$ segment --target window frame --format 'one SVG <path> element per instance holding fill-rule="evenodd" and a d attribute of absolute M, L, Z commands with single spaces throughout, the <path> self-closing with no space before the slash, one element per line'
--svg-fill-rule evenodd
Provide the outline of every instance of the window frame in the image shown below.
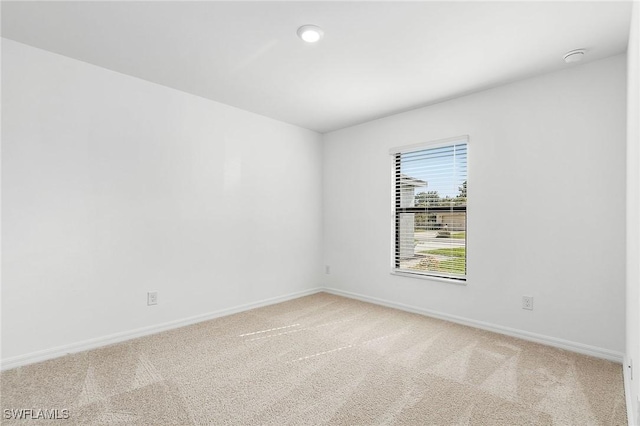
<path fill-rule="evenodd" d="M 450 283 L 460 285 L 467 285 L 469 280 L 468 259 L 468 231 L 469 201 L 468 197 L 464 208 L 459 206 L 447 207 L 439 207 L 443 210 L 450 211 L 466 211 L 465 225 L 465 273 L 464 277 L 452 277 L 437 273 L 437 272 L 402 270 L 396 267 L 396 255 L 398 250 L 399 236 L 396 217 L 399 200 L 397 197 L 397 171 L 396 167 L 397 161 L 397 156 L 401 154 L 461 144 L 466 144 L 467 156 L 467 189 L 469 186 L 469 160 L 470 140 L 469 135 L 462 135 L 454 137 L 435 140 L 416 144 L 399 146 L 389 149 L 390 158 L 391 184 L 391 224 L 390 228 L 391 234 L 390 273 L 393 275 Z M 416 207 L 406 207 L 401 210 L 407 210 L 416 209 L 416 211 L 422 208 Z"/>

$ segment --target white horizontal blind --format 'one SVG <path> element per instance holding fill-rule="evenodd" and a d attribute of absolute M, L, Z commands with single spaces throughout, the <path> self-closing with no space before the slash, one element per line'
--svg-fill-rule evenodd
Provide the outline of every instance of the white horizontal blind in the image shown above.
<path fill-rule="evenodd" d="M 395 232 L 393 268 L 398 271 L 462 280 L 466 280 L 467 182 L 467 147 L 466 138 L 433 147 L 424 147 L 413 150 L 399 150 L 394 154 L 394 224 Z"/>

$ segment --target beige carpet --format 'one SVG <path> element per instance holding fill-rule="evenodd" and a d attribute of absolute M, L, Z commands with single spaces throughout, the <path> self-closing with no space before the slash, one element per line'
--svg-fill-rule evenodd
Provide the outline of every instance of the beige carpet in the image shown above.
<path fill-rule="evenodd" d="M 621 365 L 418 315 L 322 293 L 111 346 L 3 372 L 1 376 L 2 410 L 15 408 L 69 409 L 70 420 L 37 421 L 33 424 L 210 425 L 310 425 L 317 424 L 360 425 L 387 424 L 416 425 L 626 425 L 626 418 Z M 31 422 L 2 420 L 8 424 L 27 424 Z"/>

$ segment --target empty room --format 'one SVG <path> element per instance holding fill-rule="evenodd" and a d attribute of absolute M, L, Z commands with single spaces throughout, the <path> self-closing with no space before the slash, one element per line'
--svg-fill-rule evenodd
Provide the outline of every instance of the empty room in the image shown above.
<path fill-rule="evenodd" d="M 640 425 L 640 134 L 639 3 L 635 1 L 253 1 L 1 1 L 1 270 L 0 403 L 2 424 L 159 425 Z"/>

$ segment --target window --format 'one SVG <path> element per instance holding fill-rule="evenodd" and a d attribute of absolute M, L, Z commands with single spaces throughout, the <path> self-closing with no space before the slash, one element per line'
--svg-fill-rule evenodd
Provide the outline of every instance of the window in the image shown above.
<path fill-rule="evenodd" d="M 467 273 L 466 239 L 467 229 L 467 136 L 437 142 L 392 150 L 394 183 L 393 212 L 394 241 L 393 256 L 393 271 L 397 272 L 465 281 Z"/>

